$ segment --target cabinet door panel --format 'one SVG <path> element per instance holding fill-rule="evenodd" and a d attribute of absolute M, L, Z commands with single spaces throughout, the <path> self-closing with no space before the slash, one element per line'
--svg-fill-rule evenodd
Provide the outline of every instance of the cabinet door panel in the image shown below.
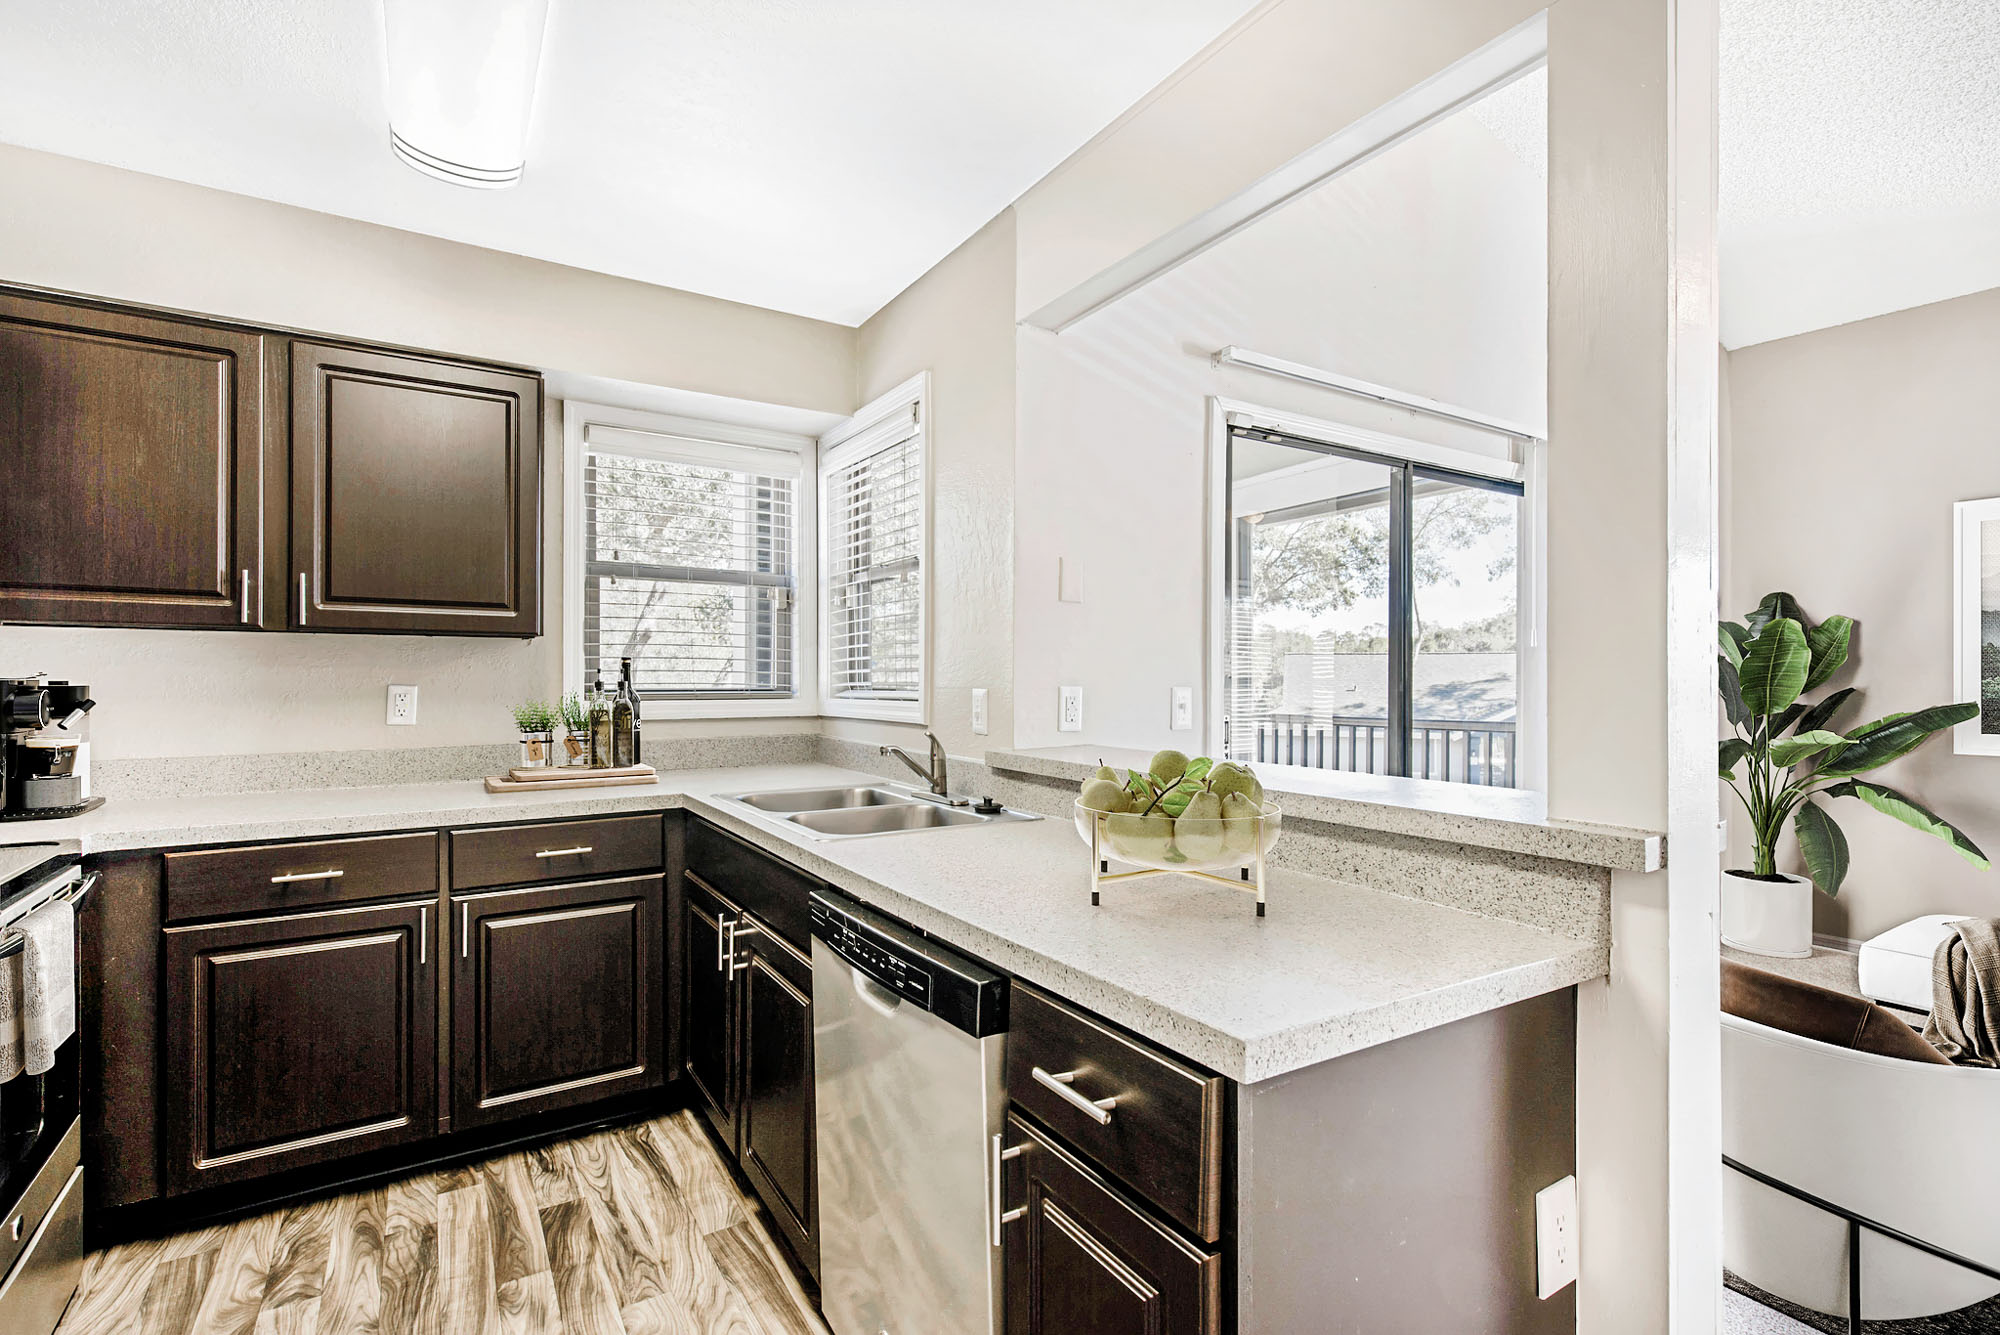
<path fill-rule="evenodd" d="M 757 1192 L 771 1210 L 781 1232 L 811 1273 L 818 1277 L 816 1178 L 810 961 L 753 920 L 754 930 L 744 935 L 737 968 L 742 987 L 743 1055 L 740 1162 Z"/>
<path fill-rule="evenodd" d="M 1004 1262 L 1007 1335 L 1056 1335 L 1086 1330 L 1096 1335 L 1213 1335 L 1220 1330 L 1220 1258 L 1182 1239 L 1129 1203 L 1107 1182 L 1015 1114 L 1008 1115 L 1007 1142 L 1021 1151 L 1006 1173 L 1007 1199 L 1024 1213 L 1006 1226 Z"/>
<path fill-rule="evenodd" d="M 683 993 L 683 1064 L 704 1115 L 733 1153 L 737 1147 L 736 1084 L 738 1020 L 736 1002 L 738 990 L 731 981 L 724 943 L 728 925 L 742 914 L 693 875 L 685 876 L 683 951 L 680 970 Z"/>
<path fill-rule="evenodd" d="M 250 920 L 166 931 L 168 1181 L 175 1191 L 220 1184 L 428 1137 L 436 1133 L 436 1070 L 434 904 L 425 903 Z"/>
<path fill-rule="evenodd" d="M 650 876 L 460 898 L 456 903 L 459 936 L 454 964 L 454 1126 L 478 1126 L 663 1084 L 664 983 L 659 969 L 663 878 Z"/>
<path fill-rule="evenodd" d="M 264 337 L 254 332 L 0 293 L 0 475 L 10 479 L 0 498 L 0 618 L 29 621 L 152 626 L 241 626 L 257 620 L 263 601 Z"/>
<path fill-rule="evenodd" d="M 455 364 L 427 358 L 297 342 L 291 344 L 294 565 L 306 582 L 294 613 L 298 625 L 314 628 L 529 636 L 539 633 L 540 378 L 531 375 Z"/>

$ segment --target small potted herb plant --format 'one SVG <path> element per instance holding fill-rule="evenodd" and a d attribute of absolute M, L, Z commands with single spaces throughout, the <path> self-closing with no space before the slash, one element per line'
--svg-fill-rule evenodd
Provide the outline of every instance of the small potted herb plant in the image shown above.
<path fill-rule="evenodd" d="M 1907 795 L 1862 776 L 1916 750 L 1930 737 L 1978 714 L 1976 703 L 1948 704 L 1883 717 L 1842 731 L 1834 725 L 1857 689 L 1845 686 L 1809 704 L 1803 696 L 1825 685 L 1847 661 L 1855 621 L 1842 615 L 1814 624 L 1790 593 L 1769 594 L 1743 622 L 1720 622 L 1720 693 L 1734 735 L 1719 742 L 1719 775 L 1738 796 L 1749 819 L 1754 866 L 1722 873 L 1722 938 L 1727 945 L 1768 956 L 1803 957 L 1811 955 L 1813 887 L 1835 896 L 1849 868 L 1847 838 L 1821 801 L 1850 797 L 1948 843 L 1961 857 L 1983 870 L 1990 861 L 1966 835 Z M 1811 879 L 1777 871 L 1775 849 L 1789 822 Z"/>
<path fill-rule="evenodd" d="M 524 767 L 553 765 L 555 760 L 554 731 L 558 721 L 558 713 L 542 700 L 530 700 L 514 706 L 513 714 L 520 740 L 520 764 Z"/>
<path fill-rule="evenodd" d="M 560 703 L 560 719 L 565 733 L 563 743 L 567 756 L 567 763 L 571 766 L 588 764 L 589 717 L 580 693 L 572 691 L 563 696 Z"/>

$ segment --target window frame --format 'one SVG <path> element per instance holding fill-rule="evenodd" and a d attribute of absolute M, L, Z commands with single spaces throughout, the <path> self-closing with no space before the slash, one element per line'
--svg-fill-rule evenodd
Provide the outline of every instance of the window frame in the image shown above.
<path fill-rule="evenodd" d="M 592 425 L 679 438 L 700 446 L 777 450 L 799 455 L 798 492 L 795 505 L 796 592 L 793 613 L 792 695 L 786 696 L 716 696 L 642 700 L 641 717 L 648 720 L 746 719 L 812 717 L 818 716 L 817 612 L 807 603 L 818 587 L 817 444 L 813 437 L 671 414 L 568 399 L 563 402 L 563 465 L 562 680 L 564 693 L 580 692 L 589 684 L 583 680 L 585 552 L 584 454 L 586 429 Z M 662 450 L 662 457 L 675 457 L 671 450 Z"/>
<path fill-rule="evenodd" d="M 819 437 L 815 489 L 818 507 L 819 575 L 817 604 L 818 684 L 819 714 L 824 717 L 928 724 L 931 693 L 932 651 L 931 641 L 933 460 L 930 427 L 930 376 L 926 370 L 867 403 L 846 421 Z M 918 686 L 915 700 L 844 699 L 833 690 L 831 652 L 834 638 L 830 624 L 833 559 L 823 545 L 831 540 L 833 525 L 827 512 L 830 474 L 868 455 L 900 444 L 915 436 L 918 459 Z M 908 433 L 900 427 L 907 418 Z"/>
<path fill-rule="evenodd" d="M 1523 512 L 1517 542 L 1517 568 L 1519 572 L 1515 784 L 1512 791 L 1540 793 L 1546 790 L 1546 636 L 1545 632 L 1546 528 L 1546 440 L 1514 437 L 1509 459 L 1215 396 L 1208 398 L 1208 469 L 1206 535 L 1204 694 L 1204 735 L 1210 754 L 1223 755 L 1230 624 L 1230 436 L 1233 428 L 1265 429 L 1338 452 L 1420 472 L 1452 475 L 1474 484 L 1483 481 L 1520 486 Z M 1408 687 L 1392 674 L 1391 697 Z M 1346 771 L 1314 769 L 1312 773 L 1333 776 Z"/>

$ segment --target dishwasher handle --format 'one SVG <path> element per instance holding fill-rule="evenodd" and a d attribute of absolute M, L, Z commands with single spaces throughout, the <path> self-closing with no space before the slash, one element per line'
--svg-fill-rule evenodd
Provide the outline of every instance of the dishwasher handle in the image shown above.
<path fill-rule="evenodd" d="M 1005 1185 L 1004 1163 L 1021 1155 L 1023 1151 L 1021 1146 L 1004 1147 L 1004 1133 L 994 1133 L 990 1138 L 989 1242 L 991 1247 L 999 1248 L 1003 1241 L 1002 1232 L 1005 1225 L 1022 1217 L 1025 1213 L 1025 1207 L 1005 1208 Z"/>
<path fill-rule="evenodd" d="M 893 1018 L 901 1007 L 904 999 L 899 995 L 881 984 L 859 967 L 850 963 L 849 966 L 855 992 L 864 1004 L 878 1014 L 886 1018 Z"/>

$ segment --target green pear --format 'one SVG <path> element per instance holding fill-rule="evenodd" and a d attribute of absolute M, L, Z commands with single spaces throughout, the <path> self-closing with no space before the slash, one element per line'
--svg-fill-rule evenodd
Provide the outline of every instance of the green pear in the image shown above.
<path fill-rule="evenodd" d="M 1226 826 L 1222 818 L 1224 801 L 1212 792 L 1200 792 L 1192 797 L 1175 823 L 1174 844 L 1193 862 L 1212 861 L 1224 855 L 1226 840 Z"/>
<path fill-rule="evenodd" d="M 1221 799 L 1220 813 L 1224 828 L 1226 849 L 1231 855 L 1248 858 L 1257 850 L 1260 823 L 1251 818 L 1262 815 L 1261 808 L 1256 801 L 1243 792 L 1231 792 Z"/>
<path fill-rule="evenodd" d="M 1163 786 L 1175 783 L 1185 775 L 1189 766 L 1189 758 L 1180 751 L 1169 749 L 1157 752 L 1153 757 L 1148 768 L 1151 775 Z"/>
<path fill-rule="evenodd" d="M 1092 777 L 1103 780 L 1117 781 L 1117 772 L 1101 762 Z"/>
<path fill-rule="evenodd" d="M 1080 795 L 1081 802 L 1088 809 L 1110 813 L 1122 813 L 1130 810 L 1130 796 L 1122 786 L 1114 781 L 1093 777 L 1083 783 Z"/>
<path fill-rule="evenodd" d="M 1261 787 L 1252 772 L 1244 765 L 1231 761 L 1217 765 L 1207 774 L 1210 790 L 1224 796 L 1232 794 L 1248 794 Z"/>
<path fill-rule="evenodd" d="M 1122 858 L 1135 864 L 1148 865 L 1165 861 L 1172 846 L 1174 831 L 1174 820 L 1157 812 L 1149 815 L 1130 815 L 1114 816 L 1106 824 L 1114 851 Z"/>

